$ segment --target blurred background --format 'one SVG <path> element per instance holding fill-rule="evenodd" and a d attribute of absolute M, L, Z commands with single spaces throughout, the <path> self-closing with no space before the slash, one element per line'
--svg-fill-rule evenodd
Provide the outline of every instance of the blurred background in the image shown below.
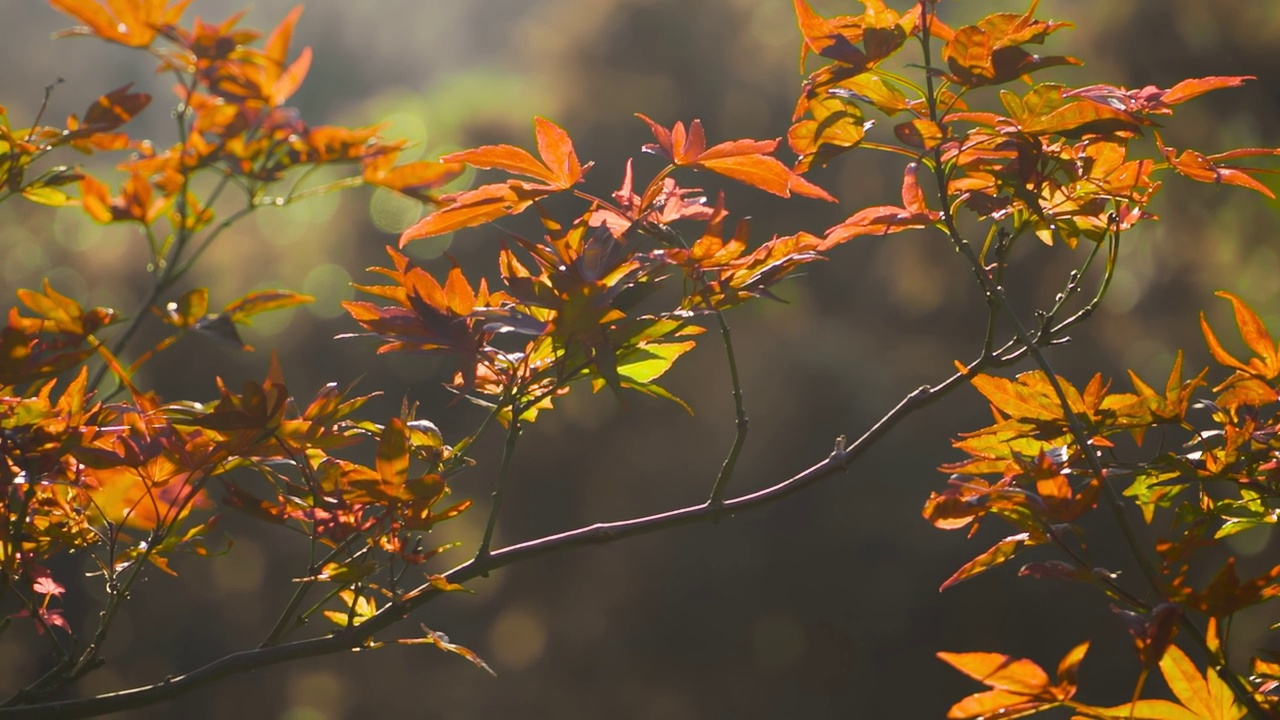
<path fill-rule="evenodd" d="M 1003 534 L 993 524 L 973 539 L 932 529 L 919 515 L 924 500 L 946 480 L 935 468 L 957 457 L 948 440 L 990 418 L 977 392 L 966 389 L 911 419 L 843 476 L 743 517 L 536 560 L 469 584 L 476 594 L 444 597 L 414 618 L 479 652 L 499 674 L 496 680 L 454 656 L 412 647 L 309 660 L 263 670 L 125 717 L 329 719 L 363 717 L 670 719 L 936 717 L 977 685 L 934 658 L 935 651 L 987 650 L 1032 657 L 1048 668 L 1079 641 L 1094 642 L 1082 671 L 1083 700 L 1112 705 L 1127 700 L 1137 669 L 1123 625 L 1100 597 L 1081 588 L 1013 578 L 1018 562 L 938 594 L 939 583 Z M 801 79 L 792 4 L 783 0 L 398 0 L 360 3 L 319 0 L 308 5 L 294 35 L 294 52 L 310 44 L 317 58 L 295 102 L 311 123 L 388 124 L 387 135 L 412 139 L 423 157 L 495 141 L 532 147 L 531 116 L 547 115 L 570 131 L 582 160 L 594 160 L 589 189 L 605 194 L 620 183 L 624 161 L 652 138 L 632 113 L 643 112 L 664 124 L 701 117 L 710 141 L 784 136 Z M 731 312 L 752 429 L 732 491 L 749 491 L 783 480 L 826 456 L 838 434 L 859 435 L 911 389 L 940 380 L 978 350 L 986 312 L 965 268 L 940 236 L 923 233 L 853 241 L 778 290 L 788 304 L 761 302 Z M 259 352 L 241 355 L 194 336 L 152 363 L 146 382 L 168 397 L 212 398 L 216 373 L 232 381 L 263 377 L 270 348 L 279 351 L 291 390 L 304 397 L 329 380 L 387 393 L 369 416 L 383 420 L 408 395 L 456 442 L 481 420 L 481 410 L 449 401 L 445 370 L 429 358 L 375 355 L 373 342 L 330 338 L 357 329 L 338 306 L 421 209 L 389 193 L 362 189 L 256 214 L 220 240 L 189 282 L 210 287 L 214 308 L 257 288 L 284 287 L 316 295 L 314 306 L 259 316 L 245 337 Z M 697 414 L 651 399 L 575 392 L 526 431 L 499 529 L 501 544 L 697 502 L 705 497 L 734 432 L 729 379 L 713 342 L 680 361 L 667 383 Z M 1247 190 L 1197 184 L 1164 174 L 1165 191 L 1153 209 L 1163 218 L 1124 237 L 1120 272 L 1103 311 L 1050 356 L 1060 374 L 1083 384 L 1094 371 L 1162 380 L 1178 347 L 1194 370 L 1208 364 L 1196 317 L 1227 324 L 1230 307 L 1212 292 L 1230 288 L 1280 329 L 1277 204 Z M 1239 0 L 1044 0 L 1037 15 L 1080 24 L 1053 36 L 1044 52 L 1080 56 L 1086 66 L 1036 76 L 1039 80 L 1167 87 L 1188 76 L 1258 75 L 1257 81 L 1184 104 L 1163 136 L 1169 146 L 1207 151 L 1280 145 L 1280 5 Z M 305 564 L 305 549 L 292 535 L 229 515 L 221 526 L 237 540 L 226 556 L 178 560 L 179 579 L 154 573 L 138 589 L 108 646 L 108 664 L 77 687 L 86 696 L 149 683 L 256 644 L 270 628 Z M 133 80 L 157 98 L 130 133 L 172 142 L 171 93 L 147 56 L 83 38 L 49 41 L 49 33 L 73 23 L 41 2 L 0 3 L 0 97 L 15 127 L 31 122 L 46 86 L 61 77 L 47 116 L 55 123 L 107 90 Z M 54 211 L 13 202 L 0 206 L 0 296 L 48 277 L 58 291 L 131 312 L 147 290 L 145 241 L 131 230 L 98 226 L 73 209 Z M 856 151 L 810 177 L 842 200 L 841 207 L 728 186 L 729 209 L 755 217 L 753 236 L 824 230 L 862 206 L 897 202 L 902 170 L 898 157 Z M 467 544 L 440 559 L 438 572 L 466 559 L 481 535 L 500 448 L 495 441 L 453 488 L 479 505 L 436 532 Z M 1023 302 L 1051 300 L 1082 251 L 1023 246 L 1012 286 Z M 409 246 L 410 255 L 443 273 L 446 251 L 474 276 L 494 273 L 495 231 L 471 230 Z M 11 630 L 0 639 L 0 676 L 7 691 L 40 673 L 33 639 Z M 1236 619 L 1232 647 L 1263 645 L 1277 612 L 1266 607 Z M 242 23 L 269 29 L 291 8 L 290 0 L 257 0 Z M 943 19 L 957 25 L 1012 2 L 943 3 Z M 232 0 L 195 0 L 188 12 L 219 22 L 242 7 Z M 1266 534 L 1244 534 L 1236 549 L 1255 556 L 1276 551 Z M 1096 549 L 1116 538 L 1101 512 L 1089 529 Z M 820 13 L 857 12 L 857 2 L 814 2 Z M 89 607 L 72 604 L 68 614 L 83 627 Z"/>

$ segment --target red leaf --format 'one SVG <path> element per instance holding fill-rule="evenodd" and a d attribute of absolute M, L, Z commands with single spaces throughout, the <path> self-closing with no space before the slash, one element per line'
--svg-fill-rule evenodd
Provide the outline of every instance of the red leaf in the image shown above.
<path fill-rule="evenodd" d="M 1188 100 L 1208 92 L 1224 88 L 1241 86 L 1247 81 L 1257 79 L 1253 76 L 1213 76 L 1201 78 L 1184 80 L 1176 84 L 1163 95 L 1162 100 L 1165 105 L 1174 105 Z"/>
<path fill-rule="evenodd" d="M 1280 350 L 1259 317 L 1244 301 L 1232 294 L 1224 291 L 1220 291 L 1215 294 L 1231 301 L 1240 335 L 1257 356 L 1247 365 L 1236 359 L 1223 348 L 1210 328 L 1202 312 L 1201 317 L 1201 326 L 1211 353 L 1220 364 L 1249 373 L 1256 373 L 1270 379 L 1280 375 Z"/>
<path fill-rule="evenodd" d="M 77 134 L 103 132 L 115 129 L 126 123 L 147 107 L 152 97 L 146 93 L 130 93 L 131 83 L 114 90 L 100 97 L 86 110 L 82 126 L 77 130 Z"/>
<path fill-rule="evenodd" d="M 1210 156 L 1188 149 L 1177 155 L 1177 150 L 1164 146 L 1157 134 L 1157 143 L 1166 160 L 1174 170 L 1183 175 L 1199 182 L 1236 185 L 1257 191 L 1274 200 L 1275 195 L 1269 188 L 1248 174 L 1251 169 L 1220 165 L 1216 161 L 1241 157 L 1264 155 L 1280 155 L 1280 149 L 1253 149 L 1241 150 Z"/>
<path fill-rule="evenodd" d="M 918 229 L 927 227 L 940 219 L 940 214 L 927 209 L 917 180 L 918 163 L 910 163 L 904 171 L 903 192 L 904 207 L 882 206 L 869 207 L 859 211 L 840 224 L 827 230 L 823 249 L 825 249 L 862 235 L 886 235 L 910 229 Z"/>

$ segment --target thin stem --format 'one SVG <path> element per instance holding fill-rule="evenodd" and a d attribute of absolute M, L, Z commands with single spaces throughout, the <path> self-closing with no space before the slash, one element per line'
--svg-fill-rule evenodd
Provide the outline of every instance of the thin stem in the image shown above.
<path fill-rule="evenodd" d="M 483 538 L 475 556 L 476 561 L 488 558 L 499 512 L 501 507 L 505 485 L 521 430 L 520 415 L 524 408 L 518 401 L 514 400 L 510 403 L 511 417 L 498 475 L 492 497 L 492 503 Z"/>
<path fill-rule="evenodd" d="M 732 392 L 735 408 L 735 437 L 730 450 L 723 463 L 714 485 L 708 503 L 719 506 L 723 503 L 723 498 L 748 432 L 749 420 L 744 407 L 743 397 L 730 329 L 722 311 L 717 310 L 715 313 L 720 329 L 732 385 Z"/>
<path fill-rule="evenodd" d="M 1069 433 L 1080 451 L 1091 472 L 1102 486 L 1107 506 L 1121 530 L 1125 542 L 1153 591 L 1159 593 L 1162 586 L 1157 572 L 1138 541 L 1136 533 L 1125 514 L 1122 502 L 1116 490 L 1108 480 L 1097 454 L 1090 449 L 1087 432 L 1080 419 L 1073 411 L 1057 376 L 1038 343 L 1025 329 L 1000 285 L 992 281 L 972 248 L 959 231 L 951 212 L 946 212 L 943 219 L 953 245 L 968 261 L 986 297 L 994 300 L 1012 324 L 1018 343 L 1027 348 L 1035 363 L 1045 375 L 1062 409 Z M 933 76 L 930 55 L 929 25 L 932 17 L 926 3 L 922 2 L 922 27 L 921 42 L 929 94 L 927 101 L 931 120 L 938 123 L 937 104 L 933 92 Z M 1252 694 L 1232 671 L 1210 656 L 1211 664 L 1239 701 L 1259 718 L 1264 716 Z M 934 149 L 935 166 L 934 172 L 941 207 L 947 207 L 948 192 L 940 147 Z M 1183 615 L 1184 627 L 1195 628 L 1194 622 Z M 1204 647 L 1203 634 L 1197 634 L 1197 641 Z"/>
<path fill-rule="evenodd" d="M 1103 486 L 1111 510 L 1121 528 L 1131 552 L 1137 560 L 1144 575 L 1153 589 L 1160 589 L 1159 577 L 1143 552 L 1132 527 L 1124 515 L 1123 508 L 1096 455 L 1089 450 L 1088 434 L 1080 420 L 1073 411 L 1055 372 L 1035 339 L 1028 333 L 1008 299 L 1002 286 L 993 282 L 969 243 L 964 238 L 955 223 L 953 215 L 949 212 L 943 215 L 943 221 L 955 249 L 966 258 L 988 302 L 994 302 L 1011 322 L 1018 342 L 1027 348 L 1034 362 L 1044 373 L 1062 408 L 1069 433 L 1081 452 L 1091 471 Z M 949 195 L 942 165 L 941 148 L 935 148 L 935 177 L 939 201 L 945 208 Z M 926 12 L 921 44 L 926 68 L 931 67 L 928 30 L 930 14 Z M 932 73 L 926 73 L 931 93 L 928 102 L 931 119 L 937 123 L 936 100 L 932 95 Z"/>
<path fill-rule="evenodd" d="M 338 190 L 357 187 L 363 184 L 363 176 L 353 176 L 296 192 L 296 184 L 283 199 L 285 205 L 291 204 L 296 201 Z"/>
<path fill-rule="evenodd" d="M 922 386 L 908 395 L 851 445 L 840 438 L 827 458 L 790 478 L 759 491 L 729 499 L 717 505 L 710 502 L 626 520 L 600 523 L 479 554 L 443 575 L 449 583 L 463 583 L 501 567 L 584 546 L 609 544 L 615 541 L 715 519 L 770 505 L 827 478 L 842 474 L 863 453 L 912 414 L 935 403 L 963 385 L 972 372 L 1013 364 L 1026 353 L 1026 349 L 1009 343 L 993 353 L 982 355 L 963 372 L 955 373 L 936 386 Z M 187 674 L 171 677 L 154 684 L 94 697 L 19 707 L 0 707 L 0 720 L 64 720 L 97 716 L 157 704 L 235 675 L 303 658 L 324 656 L 361 647 L 375 634 L 390 627 L 443 592 L 430 581 L 392 601 L 360 625 L 322 637 L 238 652 L 224 657 Z M 304 614 L 304 618 L 315 612 L 328 598 Z"/>

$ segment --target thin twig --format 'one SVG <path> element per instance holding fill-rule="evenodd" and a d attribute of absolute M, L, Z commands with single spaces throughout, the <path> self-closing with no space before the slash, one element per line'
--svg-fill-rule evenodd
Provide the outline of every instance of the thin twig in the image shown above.
<path fill-rule="evenodd" d="M 1109 481 L 1098 457 L 1090 448 L 1087 431 L 1080 419 L 1073 411 L 1057 376 L 1038 343 L 1026 330 L 1009 302 L 1002 286 L 993 282 L 970 245 L 959 231 L 951 212 L 946 212 L 942 217 L 954 247 L 968 261 L 985 295 L 995 300 L 1010 321 L 1019 343 L 1026 347 L 1035 363 L 1045 375 L 1062 409 L 1068 430 L 1092 473 L 1103 487 L 1103 497 L 1142 573 L 1154 591 L 1159 593 L 1162 587 L 1159 575 L 1139 543 L 1135 532 L 1124 511 L 1124 507 L 1115 489 Z M 1181 621 L 1208 656 L 1211 665 L 1241 703 L 1256 717 L 1265 717 L 1260 706 L 1233 671 L 1208 652 L 1203 636 L 1184 614 Z M 931 120 L 936 124 L 940 120 L 933 88 L 933 77 L 930 49 L 929 25 L 933 12 L 922 2 L 922 27 L 921 40 L 928 92 L 926 99 Z M 934 148 L 934 172 L 939 198 L 943 207 L 947 207 L 948 191 L 940 147 Z M 1118 234 L 1120 228 L 1116 225 L 1113 231 Z"/>
<path fill-rule="evenodd" d="M 749 425 L 749 420 L 744 407 L 743 396 L 730 329 L 721 310 L 717 310 L 715 314 L 719 324 L 732 385 L 732 392 L 735 408 L 735 437 L 730 450 L 723 463 L 710 495 L 709 504 L 718 505 L 723 502 L 723 497 L 735 468 L 738 457 L 745 442 Z"/>
<path fill-rule="evenodd" d="M 492 503 L 483 538 L 475 556 L 477 562 L 491 556 L 491 545 L 504 493 L 505 485 L 521 430 L 520 416 L 525 408 L 518 400 L 513 399 L 510 404 L 511 412 L 506 440 L 495 486 L 492 496 Z"/>
<path fill-rule="evenodd" d="M 600 523 L 482 553 L 443 574 L 448 583 L 462 583 L 509 565 L 585 546 L 610 544 L 615 541 L 716 519 L 767 506 L 830 477 L 842 474 L 857 458 L 910 415 L 937 402 L 962 385 L 972 373 L 1017 362 L 1025 349 L 1008 344 L 993 353 L 982 355 L 963 372 L 957 372 L 936 386 L 922 386 L 908 395 L 852 444 L 839 439 L 834 450 L 823 460 L 792 477 L 761 490 L 714 504 L 710 502 L 627 520 Z M 390 627 L 445 591 L 430 581 L 392 601 L 358 626 L 346 628 L 324 637 L 291 642 L 230 654 L 185 675 L 171 677 L 154 684 L 94 697 L 19 707 L 0 707 L 0 720 L 60 720 L 91 717 L 157 704 L 234 675 L 298 659 L 332 654 L 363 647 L 373 635 Z"/>

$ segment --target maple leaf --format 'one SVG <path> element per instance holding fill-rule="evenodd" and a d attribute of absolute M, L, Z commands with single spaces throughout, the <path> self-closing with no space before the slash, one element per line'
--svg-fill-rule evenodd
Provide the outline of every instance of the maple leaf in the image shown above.
<path fill-rule="evenodd" d="M 808 101 L 789 129 L 787 136 L 790 149 L 799 156 L 795 168 L 796 172 L 804 172 L 813 167 L 823 167 L 835 157 L 860 145 L 874 122 L 864 118 L 860 109 L 836 96 L 824 96 Z M 811 117 L 801 119 L 805 112 Z"/>
<path fill-rule="evenodd" d="M 110 0 L 104 4 L 90 0 L 49 0 L 54 7 L 85 23 L 87 27 L 78 27 L 58 32 L 55 37 L 74 35 L 95 35 L 103 39 L 132 47 L 145 47 L 151 44 L 161 27 L 177 23 L 190 0 L 179 0 L 171 4 L 166 0 Z"/>
<path fill-rule="evenodd" d="M 112 198 L 106 185 L 92 176 L 85 176 L 80 183 L 82 207 L 89 216 L 98 222 L 129 221 L 150 225 L 160 216 L 172 200 L 166 196 L 156 197 L 152 184 L 142 173 L 134 170 L 124 182 L 120 197 Z"/>
<path fill-rule="evenodd" d="M 1167 90 L 1150 85 L 1133 90 L 1106 84 L 1099 84 L 1078 88 L 1065 93 L 1063 97 L 1084 97 L 1122 111 L 1137 114 L 1172 114 L 1172 107 L 1205 93 L 1224 88 L 1241 86 L 1247 81 L 1257 79 L 1252 76 L 1214 76 L 1183 80 Z"/>
<path fill-rule="evenodd" d="M 920 9 L 918 5 L 902 15 L 887 7 L 882 0 L 864 1 L 865 10 L 861 16 L 848 15 L 827 19 L 816 14 L 806 0 L 794 0 L 794 9 L 803 40 L 800 61 L 803 68 L 806 54 L 810 51 L 849 67 L 853 73 L 861 73 L 898 50 L 908 35 L 915 31 L 919 23 Z M 931 27 L 935 27 L 935 36 L 949 36 L 949 29 L 935 18 L 931 18 Z M 861 41 L 864 48 L 856 46 Z"/>
<path fill-rule="evenodd" d="M 441 158 L 441 163 L 461 163 L 482 169 L 496 169 L 541 181 L 537 183 L 512 180 L 442 197 L 441 201 L 447 204 L 403 232 L 399 243 L 401 247 L 411 241 L 485 223 L 506 215 L 518 214 L 542 197 L 571 188 L 580 181 L 592 163 L 581 164 L 568 134 L 558 125 L 542 117 L 534 119 L 536 142 L 540 158 L 535 158 L 525 149 L 509 145 L 493 145 L 452 153 Z"/>
<path fill-rule="evenodd" d="M 863 235 L 886 235 L 909 229 L 925 228 L 939 221 L 941 214 L 928 208 L 918 182 L 919 163 L 908 163 L 904 173 L 902 191 L 904 207 L 878 206 L 860 210 L 840 224 L 831 228 L 826 232 L 823 250 Z"/>
<path fill-rule="evenodd" d="M 1231 689 L 1213 669 L 1207 669 L 1203 675 L 1182 650 L 1171 644 L 1159 661 L 1159 669 L 1178 702 L 1155 699 L 1143 699 L 1110 708 L 1089 708 L 1091 712 L 1105 717 L 1128 718 L 1135 720 L 1241 720 L 1248 712 L 1237 702 Z"/>
<path fill-rule="evenodd" d="M 942 48 L 942 57 L 948 64 L 952 81 L 969 88 L 1006 83 L 1040 69 L 1064 65 L 1080 65 L 1080 60 L 1067 56 L 1048 56 L 1030 53 L 1020 46 L 1030 43 L 1039 44 L 1050 34 L 1065 27 L 1070 27 L 1071 23 L 1037 20 L 1031 14 L 1036 3 L 1032 3 L 1032 8 L 1022 15 L 1011 13 L 992 13 L 975 24 L 958 28 Z"/>
<path fill-rule="evenodd" d="M 612 194 L 617 207 L 602 205 L 594 209 L 588 222 L 592 226 L 606 225 L 616 237 L 623 238 L 636 231 L 661 237 L 669 234 L 666 226 L 683 219 L 704 220 L 711 218 L 715 211 L 707 204 L 705 195 L 700 188 L 681 188 L 673 177 L 665 177 L 660 184 L 655 184 L 656 192 L 648 202 L 634 191 L 633 161 L 628 158 L 622 186 Z"/>
<path fill-rule="evenodd" d="M 1014 718 L 1037 713 L 1064 704 L 1074 696 L 1077 690 L 1077 674 L 1079 665 L 1087 652 L 1090 643 L 1086 642 L 1072 649 L 1060 662 L 1057 671 L 1058 683 L 1052 683 L 1043 669 L 1033 661 L 990 652 L 953 653 L 940 651 L 936 656 L 968 676 L 989 686 L 990 690 L 970 695 L 951 707 L 946 717 L 958 720 L 994 716 L 1005 718 Z"/>
<path fill-rule="evenodd" d="M 1231 293 L 1220 291 L 1215 294 L 1232 302 L 1236 323 L 1241 337 L 1256 356 L 1246 364 L 1238 360 L 1224 349 L 1211 329 L 1203 312 L 1200 318 L 1201 327 L 1210 351 L 1217 362 L 1227 367 L 1235 369 L 1245 376 L 1255 376 L 1270 380 L 1280 376 L 1280 346 L 1273 339 L 1262 321 L 1247 303 Z M 1218 389 L 1234 384 L 1240 378 L 1236 377 L 1220 385 Z"/>
<path fill-rule="evenodd" d="M 1249 174 L 1265 171 L 1226 164 L 1221 161 L 1247 157 L 1270 156 L 1280 156 L 1280 148 L 1244 148 L 1211 155 L 1205 155 L 1195 150 L 1189 149 L 1178 154 L 1176 149 L 1165 146 L 1157 133 L 1156 138 L 1159 149 L 1167 162 L 1177 173 L 1196 181 L 1206 183 L 1234 185 L 1254 190 L 1274 200 L 1275 194 L 1268 187 Z"/>
<path fill-rule="evenodd" d="M 701 121 L 696 119 L 691 122 L 687 131 L 683 123 L 678 120 L 670 131 L 641 113 L 636 115 L 649 126 L 657 142 L 643 146 L 644 150 L 667 158 L 673 165 L 707 169 L 781 197 L 790 197 L 792 193 L 833 202 L 838 202 L 830 194 L 802 177 L 771 155 L 776 150 L 780 140 L 760 141 L 747 139 L 723 142 L 708 148 Z"/>
<path fill-rule="evenodd" d="M 1003 539 L 982 554 L 966 563 L 939 587 L 940 592 L 952 586 L 994 567 L 1010 560 L 1025 547 L 1045 542 L 1045 538 L 1033 538 L 1030 533 L 1024 532 Z"/>
<path fill-rule="evenodd" d="M 439 204 L 441 200 L 432 191 L 454 180 L 465 171 L 465 165 L 461 163 L 438 162 L 423 160 L 398 165 L 394 164 L 398 152 L 387 152 L 366 157 L 363 162 L 363 179 L 369 184 L 390 189 L 423 202 Z"/>
<path fill-rule="evenodd" d="M 372 267 L 368 270 L 393 278 L 397 284 L 390 286 L 354 286 L 360 291 L 393 301 L 396 305 L 383 307 L 364 301 L 344 301 L 342 305 L 354 319 L 371 332 L 364 334 L 385 340 L 378 353 L 410 350 L 447 353 L 455 356 L 463 373 L 463 387 L 472 387 L 477 364 L 489 354 L 486 343 L 499 328 L 488 324 L 493 318 L 481 309 L 492 300 L 484 280 L 475 291 L 456 265 L 449 273 L 443 285 L 430 274 L 393 248 L 386 248 L 394 263 L 394 269 Z M 337 338 L 358 337 L 362 334 L 342 334 Z"/>

